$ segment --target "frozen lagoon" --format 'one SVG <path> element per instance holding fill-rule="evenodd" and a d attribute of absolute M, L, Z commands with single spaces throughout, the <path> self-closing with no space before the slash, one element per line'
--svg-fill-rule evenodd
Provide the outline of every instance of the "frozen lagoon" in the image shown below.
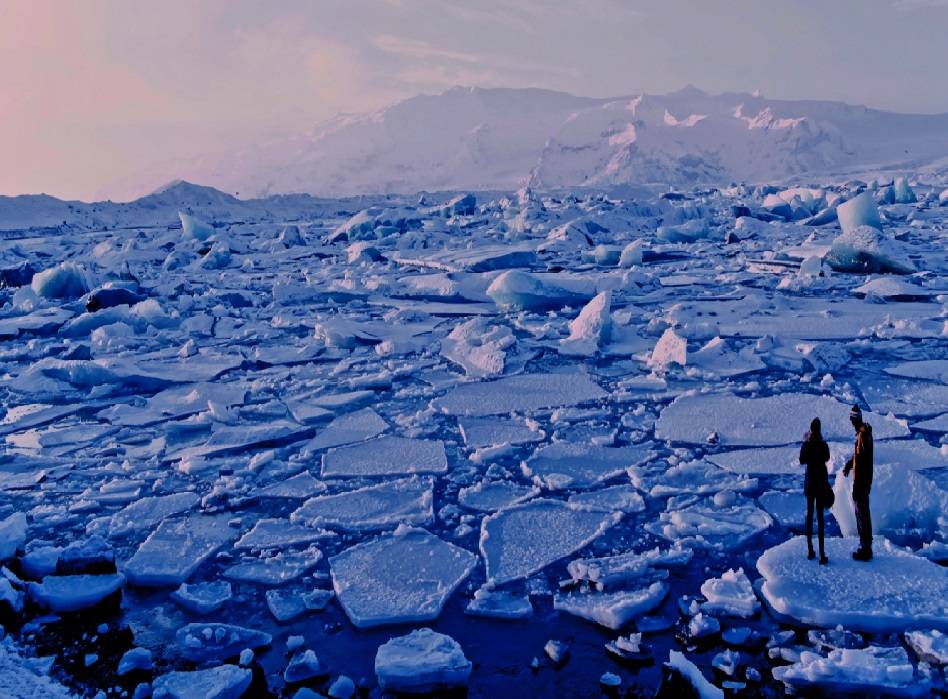
<path fill-rule="evenodd" d="M 485 199 L 462 215 L 411 205 L 346 227 L 352 202 L 314 203 L 244 216 L 215 213 L 205 242 L 181 235 L 173 209 L 160 227 L 123 221 L 52 237 L 23 230 L 0 260 L 57 271 L 70 284 L 0 290 L 4 331 L 0 471 L 0 548 L 10 558 L 0 597 L 27 626 L 11 629 L 23 652 L 53 657 L 52 674 L 79 688 L 125 687 L 153 678 L 169 692 L 192 678 L 236 693 L 254 673 L 249 696 L 291 696 L 300 685 L 326 692 L 343 675 L 379 694 L 374 662 L 381 646 L 424 625 L 453 639 L 444 668 L 433 660 L 429 677 L 465 677 L 470 695 L 597 696 L 605 673 L 647 694 L 661 686 L 670 651 L 680 652 L 711 684 L 740 683 L 750 694 L 843 679 L 848 667 L 806 638 L 806 628 L 843 623 L 870 644 L 903 646 L 913 674 L 923 666 L 902 630 L 932 631 L 939 611 L 889 616 L 885 628 L 861 625 L 841 607 L 848 587 L 820 595 L 818 586 L 854 580 L 846 541 L 833 539 L 830 567 L 818 570 L 791 559 L 790 573 L 766 565 L 798 531 L 798 518 L 773 516 L 803 485 L 794 450 L 814 413 L 823 419 L 837 469 L 849 444 L 848 405 L 861 401 L 876 432 L 876 461 L 919 473 L 906 492 L 920 495 L 948 485 L 948 447 L 938 419 L 946 413 L 944 208 L 923 195 L 916 205 L 880 205 L 883 230 L 920 271 L 899 280 L 922 291 L 893 295 L 863 274 L 813 273 L 798 251 L 829 249 L 840 229 L 779 220 L 737 225 L 730 208 L 739 203 L 757 212 L 768 194 L 741 187 L 641 202 L 591 195 Z M 926 505 L 915 520 L 879 517 L 894 545 L 911 547 L 931 589 L 946 548 L 946 523 Z M 194 666 L 176 651 L 175 636 L 190 624 L 231 624 L 269 642 Z M 103 536 L 118 566 L 92 551 L 83 571 L 99 584 L 70 595 L 59 549 Z M 505 268 L 542 278 L 523 300 L 509 283 L 498 306 L 487 292 Z M 133 288 L 140 301 L 91 312 L 84 307 L 90 288 Z M 119 658 L 133 646 L 153 652 L 155 672 L 118 677 Z M 656 231 L 700 219 L 702 238 L 670 243 Z M 637 632 L 644 648 L 621 660 L 607 645 Z M 36 621 L 40 599 L 53 600 L 64 621 Z M 678 545 L 688 554 L 662 565 L 647 553 Z M 742 569 L 768 606 L 757 609 L 735 571 Z M 543 651 L 552 639 L 569 653 L 557 667 Z M 675 339 L 675 352 L 652 358 L 665 332 Z M 635 242 L 639 255 L 603 254 Z M 78 622 L 69 603 L 93 607 Z M 578 322 L 584 303 L 607 297 Z M 945 686 L 939 670 L 919 681 Z M 832 190 L 850 198 L 859 186 Z M 291 218 L 298 235 L 282 234 Z"/>

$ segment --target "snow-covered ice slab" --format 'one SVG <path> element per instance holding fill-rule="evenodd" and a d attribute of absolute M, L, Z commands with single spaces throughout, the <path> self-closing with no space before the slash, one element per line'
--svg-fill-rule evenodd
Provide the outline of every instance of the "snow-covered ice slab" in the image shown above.
<path fill-rule="evenodd" d="M 175 586 L 185 582 L 196 569 L 222 546 L 236 538 L 238 532 L 228 525 L 229 515 L 196 515 L 176 521 L 165 520 L 158 527 L 139 547 L 123 568 L 129 583 L 140 586 Z"/>
<path fill-rule="evenodd" d="M 840 624 L 851 630 L 869 632 L 891 632 L 914 628 L 948 630 L 948 570 L 926 559 L 899 548 L 884 539 L 876 538 L 873 549 L 874 557 L 870 563 L 853 561 L 850 556 L 858 541 L 847 538 L 829 538 L 826 542 L 826 551 L 831 563 L 826 566 L 811 565 L 806 559 L 806 537 L 798 536 L 768 550 L 758 559 L 757 568 L 764 578 L 761 591 L 768 604 L 777 612 L 809 625 L 829 628 Z"/>
<path fill-rule="evenodd" d="M 198 504 L 200 498 L 197 494 L 189 492 L 184 492 L 158 496 L 144 497 L 133 502 L 112 516 L 109 525 L 109 537 L 120 537 L 139 531 L 151 529 L 165 519 L 192 509 Z"/>
<path fill-rule="evenodd" d="M 309 472 L 305 471 L 282 481 L 274 483 L 259 490 L 254 493 L 255 497 L 263 498 L 286 499 L 299 499 L 311 497 L 325 491 L 327 487 L 325 483 L 316 479 Z"/>
<path fill-rule="evenodd" d="M 477 558 L 473 553 L 442 540 L 424 530 L 400 526 L 393 534 L 359 544 L 331 558 L 330 565 L 334 589 L 341 605 L 352 623 L 359 628 L 390 624 L 429 621 L 438 616 L 448 598 L 474 568 Z"/>
<path fill-rule="evenodd" d="M 311 428 L 287 421 L 275 420 L 266 424 L 216 425 L 209 439 L 202 445 L 186 448 L 168 455 L 167 459 L 191 459 L 247 450 L 252 447 L 287 442 L 312 434 Z"/>
<path fill-rule="evenodd" d="M 318 548 L 312 547 L 302 551 L 282 552 L 269 558 L 248 559 L 231 566 L 224 570 L 223 575 L 230 580 L 257 584 L 267 586 L 278 586 L 299 578 L 317 565 L 322 558 L 322 553 Z"/>
<path fill-rule="evenodd" d="M 659 606 L 669 591 L 668 584 L 661 582 L 656 582 L 643 589 L 605 593 L 601 592 L 579 593 L 563 595 L 558 594 L 554 598 L 554 609 L 566 612 L 599 624 L 613 630 L 619 630 L 635 617 L 646 614 Z"/>
<path fill-rule="evenodd" d="M 481 481 L 469 487 L 461 488 L 458 494 L 458 504 L 466 508 L 483 512 L 493 512 L 522 502 L 534 497 L 540 493 L 539 488 L 530 487 L 511 481 L 499 480 L 497 481 Z"/>
<path fill-rule="evenodd" d="M 432 407 L 447 414 L 480 417 L 517 412 L 530 412 L 545 409 L 578 405 L 607 397 L 607 393 L 586 376 L 578 371 L 574 373 L 529 374 L 506 377 L 492 381 L 464 384 L 451 389 L 447 394 L 432 401 Z"/>
<path fill-rule="evenodd" d="M 463 417 L 458 419 L 458 424 L 466 446 L 473 449 L 493 446 L 512 445 L 510 446 L 532 443 L 543 440 L 543 431 L 534 429 L 528 425 L 507 419 Z"/>
<path fill-rule="evenodd" d="M 661 514 L 658 521 L 650 522 L 644 527 L 649 531 L 670 541 L 697 548 L 710 548 L 720 550 L 728 550 L 736 548 L 755 535 L 769 528 L 774 523 L 770 516 L 751 502 L 741 499 L 730 505 L 717 506 L 711 498 L 695 502 L 692 498 L 686 496 L 685 505 L 679 506 L 673 497 L 669 502 L 666 511 Z"/>
<path fill-rule="evenodd" d="M 790 665 L 774 667 L 772 671 L 775 680 L 784 682 L 788 689 L 806 695 L 818 689 L 821 696 L 852 695 L 872 696 L 921 697 L 930 696 L 931 684 L 929 679 L 919 675 L 902 646 L 888 647 L 870 646 L 864 649 L 832 649 L 826 657 L 811 651 L 803 651 L 797 661 Z"/>
<path fill-rule="evenodd" d="M 125 404 L 114 405 L 99 412 L 98 417 L 114 425 L 135 426 L 147 426 L 171 419 L 179 419 L 207 410 L 210 403 L 225 409 L 244 403 L 247 391 L 246 386 L 240 383 L 199 383 L 197 384 L 172 387 L 154 395 L 141 407 Z"/>
<path fill-rule="evenodd" d="M 472 663 L 466 658 L 460 645 L 449 636 L 435 632 L 427 628 L 420 628 L 404 636 L 393 638 L 378 648 L 375 660 L 375 671 L 382 690 L 399 694 L 429 694 L 465 686 L 472 670 Z"/>
<path fill-rule="evenodd" d="M 798 442 L 801 438 L 801 431 L 818 415 L 822 421 L 824 438 L 828 440 L 850 440 L 854 434 L 849 419 L 850 406 L 827 396 L 793 393 L 776 395 L 763 398 L 743 398 L 729 393 L 719 394 L 692 394 L 679 397 L 662 411 L 656 425 L 656 437 L 667 441 L 706 445 L 713 432 L 717 435 L 717 443 L 733 446 L 753 446 L 784 445 Z M 905 423 L 892 418 L 865 412 L 864 419 L 873 426 L 873 437 L 877 440 L 908 436 L 910 432 Z"/>
<path fill-rule="evenodd" d="M 948 360 L 943 359 L 941 360 L 924 360 L 904 362 L 885 369 L 886 373 L 897 376 L 910 378 L 923 379 L 939 382 L 943 384 L 948 384 Z"/>
<path fill-rule="evenodd" d="M 593 510 L 584 510 L 556 500 L 538 500 L 506 509 L 485 518 L 482 522 L 479 547 L 485 561 L 488 584 L 497 585 L 526 577 L 586 546 L 620 520 L 622 513 L 610 513 Z"/>
<path fill-rule="evenodd" d="M 354 412 L 339 416 L 334 419 L 303 448 L 312 451 L 332 448 L 367 440 L 377 436 L 388 429 L 388 424 L 372 408 L 366 408 Z"/>
<path fill-rule="evenodd" d="M 153 699 L 194 699 L 199 696 L 203 699 L 240 699 L 249 687 L 252 680 L 252 670 L 235 665 L 223 665 L 201 670 L 170 672 L 155 679 L 153 686 Z"/>
<path fill-rule="evenodd" d="M 444 444 L 439 440 L 425 440 L 396 437 L 383 437 L 375 440 L 333 450 L 323 455 L 321 476 L 325 478 L 344 477 L 367 477 L 414 474 L 434 474 L 445 473 L 448 467 Z"/>
<path fill-rule="evenodd" d="M 633 467 L 628 470 L 630 480 L 635 487 L 655 498 L 681 494 L 709 494 L 727 490 L 738 492 L 755 489 L 757 485 L 757 479 L 740 478 L 712 464 L 697 460 L 677 464 L 664 470 L 645 467 Z"/>
<path fill-rule="evenodd" d="M 622 473 L 626 470 L 644 463 L 653 455 L 651 443 L 619 448 L 562 441 L 540 447 L 521 465 L 524 475 L 543 487 L 552 490 L 572 488 L 584 489 Z"/>
<path fill-rule="evenodd" d="M 330 538 L 334 536 L 331 532 L 293 524 L 285 519 L 265 518 L 257 521 L 253 528 L 241 537 L 235 544 L 236 549 L 261 549 L 282 548 L 295 545 L 311 543 L 323 539 Z"/>
<path fill-rule="evenodd" d="M 425 525 L 433 521 L 433 481 L 429 478 L 407 478 L 360 489 L 312 498 L 291 514 L 291 521 L 312 527 L 323 526 L 350 531 L 370 531 L 398 524 Z"/>

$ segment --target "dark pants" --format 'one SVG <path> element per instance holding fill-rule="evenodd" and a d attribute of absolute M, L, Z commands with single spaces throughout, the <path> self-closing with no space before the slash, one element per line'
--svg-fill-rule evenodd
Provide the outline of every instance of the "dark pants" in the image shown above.
<path fill-rule="evenodd" d="M 870 499 L 869 492 L 862 493 L 853 491 L 853 496 L 855 515 L 860 543 L 860 548 L 866 550 L 871 550 L 872 546 L 872 530 L 870 508 Z"/>
<path fill-rule="evenodd" d="M 818 526 L 819 551 L 822 556 L 824 553 L 824 510 L 818 498 L 814 495 L 807 495 L 806 532 L 809 550 L 813 550 L 812 538 L 813 530 L 813 517 L 815 508 Z"/>

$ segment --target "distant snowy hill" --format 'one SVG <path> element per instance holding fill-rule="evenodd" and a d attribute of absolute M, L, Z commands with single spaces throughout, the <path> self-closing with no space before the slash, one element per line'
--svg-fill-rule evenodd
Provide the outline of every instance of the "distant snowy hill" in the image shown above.
<path fill-rule="evenodd" d="M 299 191 L 321 196 L 343 196 L 361 193 L 408 193 L 423 190 L 512 189 L 528 181 L 538 188 L 658 183 L 680 186 L 727 183 L 731 181 L 768 182 L 811 178 L 844 177 L 868 172 L 914 170 L 948 156 L 948 115 L 905 115 L 833 102 L 772 100 L 749 94 L 710 95 L 692 87 L 670 94 L 595 99 L 538 89 L 455 88 L 435 96 L 417 96 L 371 114 L 339 116 L 306 134 L 175 165 L 177 172 L 152 173 L 154 182 L 182 176 L 246 197 Z"/>

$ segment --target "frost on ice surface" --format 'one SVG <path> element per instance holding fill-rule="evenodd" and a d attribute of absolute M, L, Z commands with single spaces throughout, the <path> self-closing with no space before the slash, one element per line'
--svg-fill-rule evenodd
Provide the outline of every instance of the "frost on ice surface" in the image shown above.
<path fill-rule="evenodd" d="M 365 488 L 312 498 L 291 514 L 291 521 L 305 524 L 309 527 L 320 526 L 352 531 L 370 531 L 397 524 L 426 525 L 433 519 L 433 483 L 431 479 L 419 478 L 408 478 Z"/>
<path fill-rule="evenodd" d="M 529 374 L 506 377 L 495 380 L 461 385 L 451 389 L 445 396 L 432 400 L 432 407 L 449 414 L 478 417 L 516 412 L 529 412 L 547 408 L 572 406 L 604 398 L 607 394 L 581 372 L 549 374 Z"/>
<path fill-rule="evenodd" d="M 497 585 L 526 577 L 586 546 L 621 519 L 619 514 L 579 509 L 555 500 L 537 500 L 509 508 L 485 518 L 482 522 L 479 548 L 485 561 L 488 584 Z"/>
<path fill-rule="evenodd" d="M 436 440 L 424 440 L 395 437 L 383 437 L 363 443 L 336 449 L 325 454 L 322 459 L 322 477 L 329 478 L 360 476 L 367 477 L 410 474 L 441 473 L 447 471 L 448 466 L 443 442 Z"/>
<path fill-rule="evenodd" d="M 830 566 L 806 565 L 806 537 L 795 537 L 766 551 L 757 562 L 757 568 L 764 578 L 762 593 L 767 602 L 775 611 L 812 626 L 833 627 L 839 624 L 850 630 L 874 632 L 899 631 L 907 628 L 948 630 L 948 570 L 928 560 L 896 547 L 884 539 L 876 538 L 873 549 L 874 558 L 869 565 L 851 559 L 850 554 L 859 542 L 850 538 L 828 538 L 825 545 Z"/>
<path fill-rule="evenodd" d="M 381 689 L 396 693 L 423 694 L 466 686 L 473 665 L 465 656 L 462 648 L 453 638 L 422 627 L 406 635 L 393 638 L 378 648 L 375 660 L 375 670 Z"/>
<path fill-rule="evenodd" d="M 428 621 L 437 617 L 448 598 L 470 573 L 476 562 L 476 556 L 469 551 L 448 543 L 422 529 L 400 528 L 393 534 L 356 545 L 331 558 L 330 563 L 334 589 L 341 605 L 352 623 L 359 628 L 389 624 Z"/>
<path fill-rule="evenodd" d="M 642 463 L 652 457 L 651 444 L 647 444 L 630 447 L 607 447 L 562 441 L 550 444 L 536 450 L 522 465 L 524 475 L 533 479 L 536 484 L 550 490 L 589 488 L 601 481 L 606 480 Z"/>
<path fill-rule="evenodd" d="M 720 443 L 732 446 L 756 446 L 781 445 L 797 442 L 800 436 L 789 431 L 787 425 L 808 425 L 814 416 L 821 416 L 824 439 L 851 441 L 854 431 L 848 419 L 850 406 L 828 396 L 812 394 L 786 393 L 763 398 L 744 398 L 725 393 L 721 394 L 696 394 L 682 396 L 663 409 L 656 425 L 656 437 L 674 442 L 705 444 L 712 432 L 717 433 Z M 864 420 L 872 425 L 874 439 L 879 440 L 909 436 L 909 430 L 904 423 L 893 418 L 873 414 L 867 411 L 864 415 Z"/>

